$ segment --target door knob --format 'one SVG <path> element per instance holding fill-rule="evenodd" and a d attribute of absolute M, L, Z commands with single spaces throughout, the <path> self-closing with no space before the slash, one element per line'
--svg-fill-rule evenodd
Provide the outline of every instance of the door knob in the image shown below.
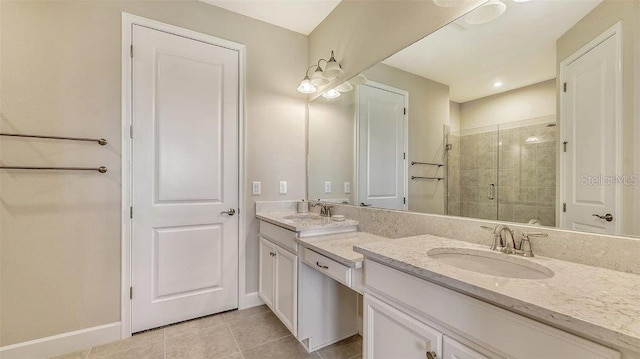
<path fill-rule="evenodd" d="M 230 209 L 229 210 L 220 212 L 220 214 L 226 214 L 230 216 L 233 216 L 236 212 L 236 210 L 232 208 Z"/>
<path fill-rule="evenodd" d="M 612 214 L 608 213 L 604 215 L 593 214 L 592 216 L 597 217 L 597 218 L 606 220 L 608 222 L 612 222 L 614 218 Z"/>
<path fill-rule="evenodd" d="M 433 351 L 428 351 L 426 354 L 427 359 L 436 359 L 437 357 L 436 353 Z"/>

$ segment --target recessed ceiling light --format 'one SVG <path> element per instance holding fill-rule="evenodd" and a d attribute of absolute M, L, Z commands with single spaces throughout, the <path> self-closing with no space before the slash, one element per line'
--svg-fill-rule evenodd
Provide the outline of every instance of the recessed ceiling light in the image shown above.
<path fill-rule="evenodd" d="M 502 87 L 503 85 L 503 83 L 501 82 L 496 82 L 492 85 L 497 88 L 499 87 Z"/>
<path fill-rule="evenodd" d="M 506 10 L 506 5 L 498 0 L 492 0 L 487 3 L 477 8 L 471 12 L 467 14 L 464 18 L 465 22 L 469 24 L 475 25 L 484 24 L 494 20 L 501 16 Z"/>

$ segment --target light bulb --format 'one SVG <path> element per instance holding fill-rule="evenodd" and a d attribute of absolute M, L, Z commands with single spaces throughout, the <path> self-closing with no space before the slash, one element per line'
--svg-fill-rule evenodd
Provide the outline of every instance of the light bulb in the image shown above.
<path fill-rule="evenodd" d="M 332 89 L 321 95 L 325 98 L 331 99 L 339 97 L 341 94 L 340 92 L 335 89 Z"/>
<path fill-rule="evenodd" d="M 311 94 L 316 92 L 317 91 L 316 87 L 312 84 L 308 76 L 305 76 L 305 77 L 299 86 L 298 85 L 297 91 L 304 94 Z"/>

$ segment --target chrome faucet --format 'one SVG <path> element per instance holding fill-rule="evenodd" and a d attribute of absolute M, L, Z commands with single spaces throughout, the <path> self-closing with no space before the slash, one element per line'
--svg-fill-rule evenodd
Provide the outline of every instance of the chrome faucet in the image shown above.
<path fill-rule="evenodd" d="M 482 225 L 482 228 L 492 231 L 493 235 L 493 242 L 490 249 L 496 251 L 500 251 L 507 254 L 513 254 L 516 252 L 516 248 L 513 231 L 505 224 L 500 224 L 493 228 Z"/>
<path fill-rule="evenodd" d="M 333 206 L 331 206 L 323 202 L 319 201 L 311 205 L 312 208 L 318 206 L 322 207 L 321 208 L 320 212 L 320 216 L 325 217 L 331 217 L 332 215 L 332 210 Z"/>

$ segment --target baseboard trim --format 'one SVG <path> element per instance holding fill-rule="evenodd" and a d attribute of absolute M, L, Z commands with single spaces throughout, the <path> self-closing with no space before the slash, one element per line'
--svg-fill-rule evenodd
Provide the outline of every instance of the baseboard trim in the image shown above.
<path fill-rule="evenodd" d="M 258 306 L 265 304 L 263 300 L 259 297 L 258 292 L 253 292 L 251 293 L 247 293 L 243 296 L 242 296 L 240 301 L 239 302 L 239 310 L 245 309 Z"/>
<path fill-rule="evenodd" d="M 0 357 L 3 359 L 33 359 L 48 358 L 108 343 L 119 340 L 121 335 L 121 323 L 117 322 L 66 333 L 1 347 L 0 348 Z"/>

